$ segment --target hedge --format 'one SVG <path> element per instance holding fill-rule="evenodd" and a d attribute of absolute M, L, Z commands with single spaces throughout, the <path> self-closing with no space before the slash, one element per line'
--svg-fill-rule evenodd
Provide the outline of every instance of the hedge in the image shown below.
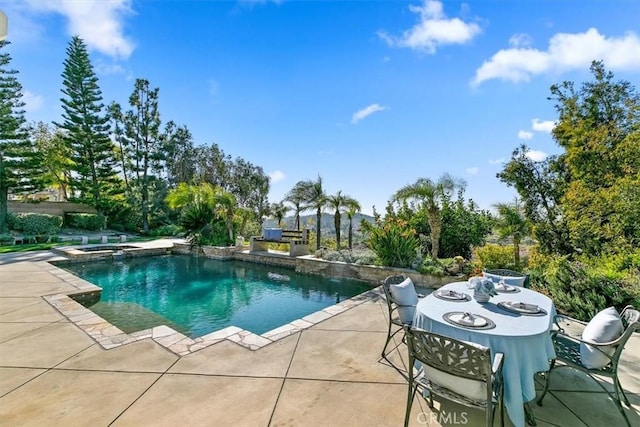
<path fill-rule="evenodd" d="M 32 213 L 19 213 L 15 214 L 9 214 L 8 219 L 9 227 L 17 231 L 20 231 L 28 235 L 46 235 L 57 234 L 62 226 L 63 218 L 59 216 L 55 215 Z"/>
<path fill-rule="evenodd" d="M 105 217 L 101 215 L 96 214 L 80 213 L 67 213 L 65 217 L 65 222 L 68 226 L 72 228 L 76 228 L 86 230 L 99 230 L 103 229 L 105 222 Z"/>

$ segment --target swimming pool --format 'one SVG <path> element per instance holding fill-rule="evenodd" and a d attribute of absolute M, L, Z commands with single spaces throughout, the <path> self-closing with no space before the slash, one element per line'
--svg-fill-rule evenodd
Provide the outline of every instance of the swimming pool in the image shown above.
<path fill-rule="evenodd" d="M 128 333 L 164 324 L 192 338 L 230 326 L 236 326 L 259 335 L 366 291 L 371 287 L 358 281 L 329 279 L 321 276 L 300 274 L 288 269 L 238 261 L 220 261 L 207 258 L 182 255 L 155 257 L 127 258 L 120 260 L 62 264 L 58 266 L 102 288 L 100 301 L 85 303 L 90 309 L 117 327 Z"/>

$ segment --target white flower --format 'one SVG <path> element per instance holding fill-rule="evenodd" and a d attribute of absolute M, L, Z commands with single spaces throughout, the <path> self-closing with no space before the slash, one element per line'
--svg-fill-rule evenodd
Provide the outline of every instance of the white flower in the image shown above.
<path fill-rule="evenodd" d="M 477 277 L 479 278 L 473 278 L 474 291 L 478 293 L 486 295 L 493 296 L 497 295 L 497 292 L 493 283 L 490 279 Z"/>

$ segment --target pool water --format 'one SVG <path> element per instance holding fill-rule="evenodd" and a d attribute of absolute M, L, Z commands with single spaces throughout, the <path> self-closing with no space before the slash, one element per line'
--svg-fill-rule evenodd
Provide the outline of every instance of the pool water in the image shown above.
<path fill-rule="evenodd" d="M 234 326 L 261 334 L 361 293 L 371 288 L 367 285 L 357 281 L 301 274 L 287 269 L 237 261 L 220 261 L 207 258 L 182 255 L 134 258 L 59 265 L 64 269 L 102 288 L 101 300 L 88 307 L 93 311 L 127 333 L 165 324 L 193 338 L 230 326 Z"/>

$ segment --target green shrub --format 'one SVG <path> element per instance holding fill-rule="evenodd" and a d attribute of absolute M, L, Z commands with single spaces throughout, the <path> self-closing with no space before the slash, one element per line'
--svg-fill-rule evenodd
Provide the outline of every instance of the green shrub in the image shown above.
<path fill-rule="evenodd" d="M 75 228 L 85 230 L 99 230 L 103 229 L 105 222 L 105 217 L 101 215 L 96 214 L 82 213 L 67 213 L 65 220 L 68 227 Z"/>
<path fill-rule="evenodd" d="M 18 214 L 21 216 L 22 230 L 25 234 L 32 235 L 45 235 L 56 234 L 59 232 L 62 225 L 62 217 L 53 215 L 32 213 Z"/>
<path fill-rule="evenodd" d="M 23 229 L 23 223 L 22 219 L 23 219 L 22 214 L 16 214 L 8 211 L 7 216 L 7 224 L 9 229 L 17 231 L 22 231 Z"/>
<path fill-rule="evenodd" d="M 427 274 L 435 276 L 443 276 L 447 274 L 445 268 L 445 264 L 441 260 L 435 259 L 435 260 L 428 256 L 426 256 L 422 261 L 422 262 L 417 268 L 418 271 L 423 274 Z"/>
<path fill-rule="evenodd" d="M 177 236 L 183 234 L 184 230 L 180 226 L 172 224 L 166 224 L 168 225 L 163 225 L 149 231 L 149 235 L 154 237 L 163 236 Z"/>
<path fill-rule="evenodd" d="M 580 261 L 571 261 L 564 257 L 559 257 L 542 269 L 538 269 L 531 272 L 531 281 L 534 288 L 548 295 L 553 301 L 558 311 L 569 316 L 585 321 L 589 320 L 598 312 L 605 308 L 613 306 L 619 311 L 627 305 L 640 306 L 640 270 L 632 268 L 625 274 L 621 274 L 616 277 L 605 273 L 600 268 L 594 268 Z"/>
<path fill-rule="evenodd" d="M 475 256 L 481 261 L 483 269 L 517 269 L 514 263 L 513 247 L 494 244 L 486 244 L 486 245 L 475 249 Z"/>
<path fill-rule="evenodd" d="M 416 250 L 420 245 L 419 240 L 415 237 L 417 232 L 404 221 L 392 218 L 380 223 L 366 227 L 366 231 L 368 235 L 366 243 L 369 248 L 375 252 L 381 264 L 385 266 L 394 267 L 411 267 L 413 262 L 416 258 Z"/>

